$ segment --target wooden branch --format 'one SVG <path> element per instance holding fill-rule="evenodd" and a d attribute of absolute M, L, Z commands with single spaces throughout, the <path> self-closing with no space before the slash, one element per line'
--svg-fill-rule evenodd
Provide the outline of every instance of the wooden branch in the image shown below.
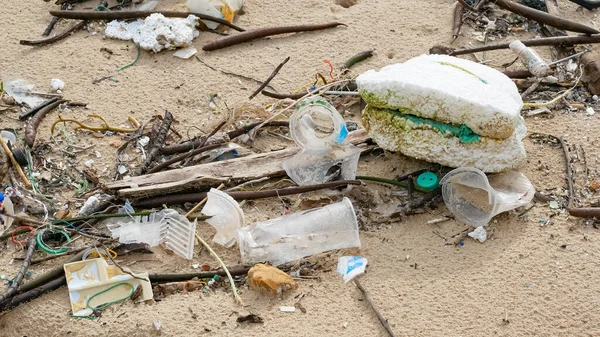
<path fill-rule="evenodd" d="M 362 292 L 363 296 L 368 304 L 369 304 L 377 316 L 379 320 L 387 332 L 390 337 L 395 337 L 395 335 L 390 326 L 388 322 L 374 304 L 365 288 L 363 287 L 358 278 L 355 278 L 354 281 L 359 290 Z"/>
<path fill-rule="evenodd" d="M 135 172 L 134 175 L 138 175 L 143 174 L 147 171 L 153 161 L 160 152 L 162 147 L 163 146 L 170 128 L 170 126 L 173 120 L 173 115 L 168 111 L 166 111 L 161 125 L 159 129 L 158 134 L 151 149 L 146 156 L 146 158 L 140 166 Z"/>
<path fill-rule="evenodd" d="M 36 249 L 37 245 L 36 238 L 31 238 L 28 243 L 28 248 L 24 259 L 19 271 L 14 279 L 12 283 L 4 293 L 0 295 L 0 307 L 6 301 L 12 297 L 16 294 L 21 283 L 30 265 L 31 259 Z"/>
<path fill-rule="evenodd" d="M 215 277 L 215 275 L 222 276 L 226 276 L 226 273 L 223 269 L 218 271 L 210 271 L 194 273 L 182 274 L 153 274 L 149 275 L 149 280 L 153 283 L 180 282 L 190 280 L 194 278 L 202 279 Z M 251 267 L 240 266 L 229 268 L 229 271 L 232 276 L 246 275 Z"/>
<path fill-rule="evenodd" d="M 350 185 L 359 185 L 362 183 L 357 180 L 339 180 L 320 184 L 285 188 L 281 189 L 254 191 L 225 192 L 234 199 L 239 201 L 244 200 L 253 200 L 304 193 L 323 189 L 334 188 Z M 135 202 L 133 205 L 134 207 L 145 208 L 159 207 L 162 205 L 172 205 L 183 204 L 187 202 L 198 202 L 206 198 L 208 192 L 202 192 L 198 193 L 191 193 L 170 195 L 160 196 Z"/>
<path fill-rule="evenodd" d="M 243 32 L 244 29 L 223 19 L 214 17 L 209 15 L 191 12 L 154 11 L 73 11 L 54 10 L 49 13 L 56 17 L 70 19 L 95 20 L 122 20 L 148 17 L 152 14 L 156 13 L 161 14 L 166 17 L 171 17 L 186 18 L 190 15 L 194 15 L 200 19 L 219 23 L 238 31 Z"/>
<path fill-rule="evenodd" d="M 246 157 L 209 163 L 136 177 L 129 178 L 109 183 L 106 188 L 111 191 L 116 192 L 123 197 L 143 197 L 161 194 L 167 194 L 202 187 L 206 187 L 227 181 L 240 182 L 257 179 L 267 176 L 271 177 L 284 176 L 285 172 L 281 163 L 296 154 L 301 149 L 294 147 L 283 150 L 252 155 Z M 355 144 L 365 143 L 369 138 L 364 129 L 351 132 L 348 136 L 348 142 Z"/>
<path fill-rule="evenodd" d="M 34 279 L 24 284 L 18 289 L 19 293 L 24 293 L 43 285 L 59 277 L 64 274 L 63 264 L 59 264 L 49 271 Z M 82 251 L 67 260 L 65 263 L 80 261 L 86 251 Z"/>
<path fill-rule="evenodd" d="M 501 8 L 523 16 L 531 20 L 565 30 L 587 34 L 598 34 L 600 31 L 588 26 L 581 24 L 577 22 L 558 17 L 512 1 L 504 0 L 495 0 L 495 3 Z"/>
<path fill-rule="evenodd" d="M 57 289 L 61 287 L 66 284 L 66 276 L 61 277 L 41 285 L 26 292 L 16 295 L 9 300 L 4 303 L 0 304 L 0 313 L 17 307 L 20 305 L 39 297 L 44 294 Z"/>
<path fill-rule="evenodd" d="M 596 34 L 589 36 L 580 35 L 578 36 L 572 36 L 544 38 L 529 40 L 522 40 L 521 42 L 527 47 L 559 45 L 563 44 L 567 45 L 582 44 L 591 44 L 600 43 L 600 34 Z M 448 54 L 454 56 L 476 53 L 477 52 L 487 51 L 503 49 L 508 49 L 510 42 L 506 43 L 502 43 L 489 45 L 474 48 L 454 50 Z"/>

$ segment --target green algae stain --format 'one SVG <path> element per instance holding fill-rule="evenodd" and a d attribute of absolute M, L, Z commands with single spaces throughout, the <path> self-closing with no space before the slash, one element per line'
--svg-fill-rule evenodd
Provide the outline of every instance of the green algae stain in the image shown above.
<path fill-rule="evenodd" d="M 481 142 L 480 136 L 467 126 L 463 124 L 457 125 L 441 122 L 426 118 L 415 116 L 410 109 L 401 109 L 397 110 L 387 109 L 382 109 L 374 108 L 373 110 L 369 109 L 371 114 L 378 111 L 382 112 L 386 112 L 384 116 L 380 114 L 375 118 L 394 127 L 397 131 L 406 130 L 408 127 L 405 122 L 409 121 L 417 126 L 421 125 L 425 125 L 447 136 L 453 136 L 458 137 L 461 143 L 469 144 Z"/>
<path fill-rule="evenodd" d="M 478 76 L 472 72 L 464 68 L 454 64 L 448 62 L 440 61 L 439 63 L 442 65 L 450 66 L 456 68 L 473 76 L 474 76 L 479 79 L 482 83 L 487 84 L 487 81 Z"/>

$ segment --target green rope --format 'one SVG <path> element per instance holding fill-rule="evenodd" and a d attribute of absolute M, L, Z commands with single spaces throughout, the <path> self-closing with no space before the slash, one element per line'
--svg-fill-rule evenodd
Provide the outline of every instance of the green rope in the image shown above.
<path fill-rule="evenodd" d="M 121 282 L 114 285 L 95 294 L 88 299 L 87 304 L 87 308 L 94 310 L 102 310 L 109 306 L 113 304 L 119 303 L 126 300 L 130 298 L 134 292 L 135 289 L 133 285 L 129 283 L 125 282 Z M 131 287 L 130 294 L 127 296 L 117 300 L 106 302 L 108 303 L 101 304 L 95 307 L 90 306 L 90 302 L 96 297 L 109 291 L 121 285 L 127 285 Z"/>
<path fill-rule="evenodd" d="M 137 63 L 137 62 L 139 59 L 141 53 L 141 49 L 139 45 L 136 45 L 137 49 L 137 55 L 134 61 L 117 69 L 117 71 L 120 71 L 130 67 Z"/>
<path fill-rule="evenodd" d="M 42 237 L 44 233 L 48 231 L 52 231 L 55 233 L 59 233 L 63 235 L 66 239 L 67 241 L 67 246 L 71 241 L 69 234 L 62 230 L 53 229 L 49 228 L 44 228 L 38 233 L 36 238 L 37 244 L 40 249 L 46 253 L 53 255 L 55 255 L 63 253 L 67 251 L 68 251 L 68 247 L 63 247 L 59 249 L 53 249 L 49 247 L 43 242 Z"/>

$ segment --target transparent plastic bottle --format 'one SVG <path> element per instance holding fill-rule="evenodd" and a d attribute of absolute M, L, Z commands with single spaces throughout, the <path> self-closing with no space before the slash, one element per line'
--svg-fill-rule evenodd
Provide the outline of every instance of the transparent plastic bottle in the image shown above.
<path fill-rule="evenodd" d="M 550 69 L 549 65 L 532 49 L 527 47 L 521 42 L 521 41 L 517 40 L 510 43 L 509 47 L 514 53 L 518 55 L 520 59 L 524 62 L 527 68 L 534 76 L 538 77 L 542 77 L 547 75 Z"/>

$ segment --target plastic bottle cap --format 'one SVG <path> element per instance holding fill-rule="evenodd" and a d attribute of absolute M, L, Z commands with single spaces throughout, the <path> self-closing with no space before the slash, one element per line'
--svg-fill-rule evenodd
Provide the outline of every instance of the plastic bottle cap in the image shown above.
<path fill-rule="evenodd" d="M 424 172 L 417 177 L 417 186 L 426 190 L 432 190 L 438 187 L 439 185 L 439 180 L 436 174 L 435 174 L 431 172 Z"/>

